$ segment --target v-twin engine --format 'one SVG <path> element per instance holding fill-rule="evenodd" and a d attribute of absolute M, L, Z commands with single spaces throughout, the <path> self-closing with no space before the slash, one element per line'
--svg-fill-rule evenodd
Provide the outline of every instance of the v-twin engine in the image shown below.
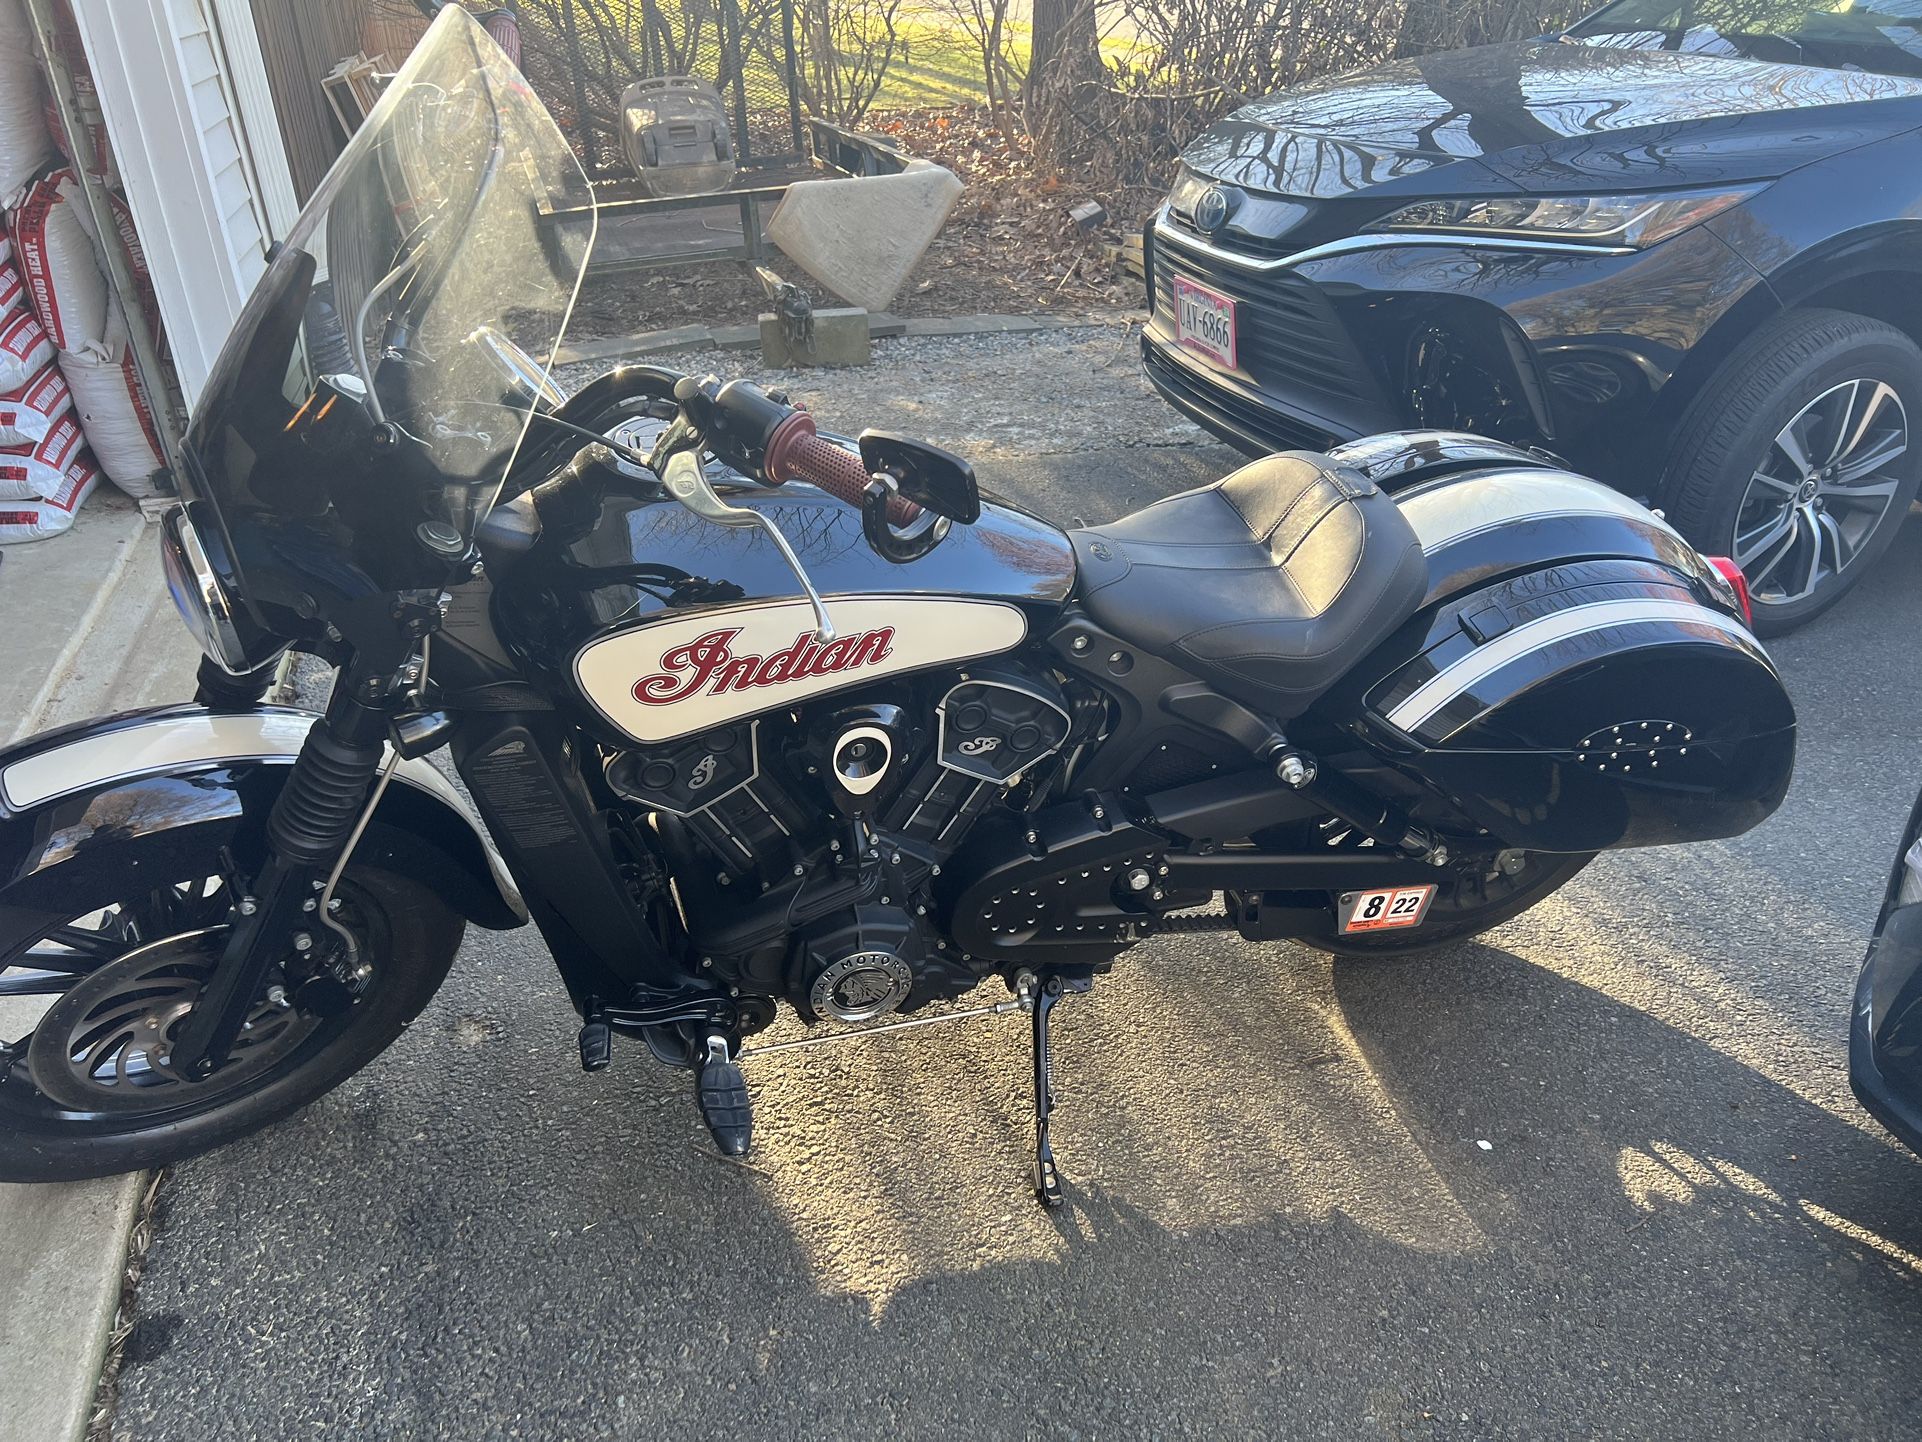
<path fill-rule="evenodd" d="M 1058 781 L 1078 739 L 1094 735 L 1102 715 L 1098 698 L 1075 699 L 1047 672 L 1001 664 L 969 669 L 934 686 L 906 686 L 793 714 L 768 714 L 664 746 L 613 755 L 604 772 L 612 791 L 649 814 L 669 857 L 682 916 L 702 963 L 748 999 L 784 996 L 807 1018 L 862 1023 L 970 990 L 995 964 L 968 955 L 937 927 L 937 889 L 944 865 L 984 814 L 1003 802 L 1032 802 Z"/>

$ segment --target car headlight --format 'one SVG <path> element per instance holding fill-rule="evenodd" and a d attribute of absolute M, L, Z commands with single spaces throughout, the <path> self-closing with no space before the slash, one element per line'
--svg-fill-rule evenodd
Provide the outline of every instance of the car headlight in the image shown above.
<path fill-rule="evenodd" d="M 1167 204 L 1175 213 L 1184 217 L 1192 217 L 1197 200 L 1214 182 L 1190 169 L 1184 162 L 1178 165 L 1175 182 L 1167 198 Z"/>
<path fill-rule="evenodd" d="M 181 508 L 168 512 L 163 524 L 163 563 L 168 589 L 186 627 L 204 654 L 232 675 L 243 675 L 251 668 L 224 588 L 209 562 L 199 536 Z"/>
<path fill-rule="evenodd" d="M 1405 207 L 1377 223 L 1376 230 L 1445 232 L 1556 240 L 1601 247 L 1646 248 L 1694 226 L 1754 195 L 1758 186 L 1725 191 L 1571 197 L 1556 196 L 1426 200 Z"/>

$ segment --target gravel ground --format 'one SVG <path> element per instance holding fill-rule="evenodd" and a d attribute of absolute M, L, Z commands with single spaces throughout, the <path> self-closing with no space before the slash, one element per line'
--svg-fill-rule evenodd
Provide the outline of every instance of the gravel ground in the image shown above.
<path fill-rule="evenodd" d="M 864 368 L 780 371 L 761 368 L 756 350 L 692 351 L 660 357 L 656 363 L 691 374 L 743 377 L 769 388 L 780 388 L 815 411 L 823 428 L 853 434 L 868 426 L 906 432 L 982 463 L 1000 457 L 1123 448 L 1201 445 L 1207 437 L 1162 401 L 1142 374 L 1138 348 L 1140 323 L 1118 317 L 1112 325 L 950 338 L 895 338 L 875 341 L 872 366 Z M 559 368 L 555 379 L 574 390 L 609 367 L 591 363 Z"/>
<path fill-rule="evenodd" d="M 1802 765 L 1781 815 L 1729 843 L 1605 856 L 1554 899 L 1483 939 L 1405 962 L 1342 963 L 1297 946 L 1205 937 L 1154 940 L 1061 1012 L 1057 1130 L 1071 1206 L 1049 1217 L 1028 1199 L 1025 1034 L 1007 1021 L 750 1060 L 758 1139 L 748 1167 L 718 1160 L 704 1141 L 685 1082 L 623 1046 L 611 1071 L 584 1077 L 573 1063 L 575 1022 L 535 935 L 472 933 L 446 987 L 409 1035 L 349 1084 L 281 1128 L 179 1167 L 165 1200 L 121 1380 L 122 1439 L 851 1437 L 1888 1438 L 1916 1436 L 1922 1389 L 1922 1170 L 1854 1107 L 1844 1074 L 1850 992 L 1899 826 L 1922 770 L 1915 636 L 1922 621 L 1922 521 L 1914 521 L 1860 593 L 1774 650 L 1802 714 Z M 894 424 L 966 443 L 968 413 L 1007 412 L 1011 429 L 972 450 L 1018 500 L 1099 517 L 1204 479 L 1229 463 L 1220 450 L 1167 446 L 1179 424 L 1143 403 L 1131 356 L 1103 367 L 1113 336 L 890 344 L 874 371 L 805 378 L 831 424 Z"/>

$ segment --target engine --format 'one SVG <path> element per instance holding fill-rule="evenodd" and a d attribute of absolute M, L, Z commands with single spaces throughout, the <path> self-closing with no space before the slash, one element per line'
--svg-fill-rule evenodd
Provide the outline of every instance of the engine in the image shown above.
<path fill-rule="evenodd" d="M 977 985 L 995 963 L 966 955 L 940 930 L 937 894 L 944 865 L 991 808 L 1035 804 L 1058 789 L 1077 747 L 1097 733 L 1106 712 L 1098 696 L 1072 694 L 1048 671 L 999 663 L 783 713 L 772 713 L 660 747 L 611 755 L 604 774 L 612 791 L 646 813 L 669 858 L 683 917 L 703 965 L 747 999 L 784 995 L 807 1018 L 858 1024 L 960 994 Z"/>

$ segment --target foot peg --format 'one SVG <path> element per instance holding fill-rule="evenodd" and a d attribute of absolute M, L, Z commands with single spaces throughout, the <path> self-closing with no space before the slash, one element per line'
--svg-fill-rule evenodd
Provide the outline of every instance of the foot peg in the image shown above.
<path fill-rule="evenodd" d="M 731 1057 L 728 1041 L 719 1035 L 710 1035 L 706 1041 L 706 1053 L 698 1067 L 696 1084 L 697 1102 L 703 1119 L 722 1154 L 732 1157 L 744 1156 L 750 1147 L 752 1128 L 751 1104 L 742 1068 Z"/>
<path fill-rule="evenodd" d="M 612 1061 L 612 1030 L 608 1023 L 597 1015 L 585 1023 L 579 1033 L 578 1041 L 580 1060 L 583 1071 L 591 1073 L 607 1068 Z"/>
<path fill-rule="evenodd" d="M 1051 1143 L 1050 1118 L 1054 1105 L 1051 1077 L 1052 1063 L 1050 1028 L 1052 1010 L 1066 994 L 1087 992 L 1093 984 L 1089 978 L 1064 978 L 1056 974 L 1040 980 L 1030 974 L 1022 977 L 1018 986 L 1031 1014 L 1034 1080 L 1035 1141 L 1033 1168 L 1034 1191 L 1041 1206 L 1052 1209 L 1066 1203 Z"/>

